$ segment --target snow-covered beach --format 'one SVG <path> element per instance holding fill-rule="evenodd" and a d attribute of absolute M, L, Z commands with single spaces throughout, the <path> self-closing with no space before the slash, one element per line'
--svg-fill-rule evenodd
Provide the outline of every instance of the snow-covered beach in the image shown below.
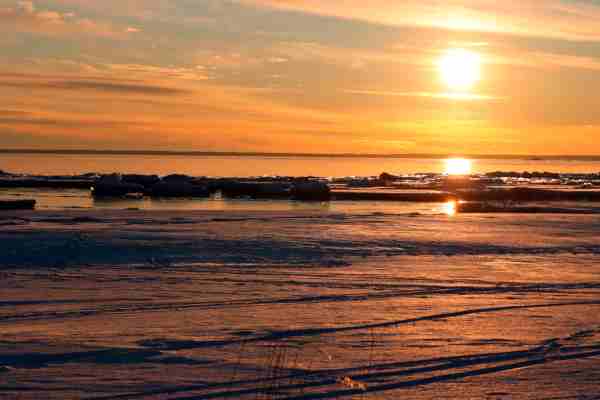
<path fill-rule="evenodd" d="M 292 399 L 363 397 L 383 399 L 527 398 L 597 398 L 600 354 L 600 196 L 599 173 L 493 172 L 451 177 L 440 172 L 338 177 L 255 176 L 228 178 L 182 175 L 107 175 L 78 171 L 76 175 L 32 175 L 18 171 L 0 176 L 0 200 L 6 206 L 34 198 L 36 210 L 0 210 L 0 398 L 21 399 L 203 399 L 207 398 Z"/>
<path fill-rule="evenodd" d="M 0 314 L 0 393 L 7 398 L 133 398 L 156 399 L 219 398 L 342 398 L 369 394 L 369 398 L 594 398 L 598 396 L 600 253 L 600 215 L 518 215 L 482 214 L 450 216 L 442 213 L 404 212 L 379 206 L 376 211 L 360 210 L 303 209 L 279 211 L 237 210 L 75 210 L 7 211 L 0 213 L 1 267 Z"/>

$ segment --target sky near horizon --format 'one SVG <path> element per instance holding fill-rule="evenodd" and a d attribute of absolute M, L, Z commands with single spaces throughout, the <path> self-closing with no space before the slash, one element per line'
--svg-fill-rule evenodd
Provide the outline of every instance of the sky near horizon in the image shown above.
<path fill-rule="evenodd" d="M 0 148 L 39 148 L 291 152 L 320 153 L 561 154 L 600 154 L 600 1 L 594 0 L 236 0 L 48 0 L 30 1 L 0 0 Z"/>

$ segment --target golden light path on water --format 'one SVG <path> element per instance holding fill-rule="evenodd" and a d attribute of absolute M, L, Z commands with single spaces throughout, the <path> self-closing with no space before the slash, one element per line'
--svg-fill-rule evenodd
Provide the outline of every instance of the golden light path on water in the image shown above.
<path fill-rule="evenodd" d="M 449 158 L 444 161 L 444 173 L 448 176 L 458 177 L 460 179 L 469 175 L 473 173 L 473 162 L 466 158 Z M 447 202 L 442 205 L 442 212 L 451 217 L 456 215 L 458 211 L 458 205 L 457 201 L 453 200 Z"/>

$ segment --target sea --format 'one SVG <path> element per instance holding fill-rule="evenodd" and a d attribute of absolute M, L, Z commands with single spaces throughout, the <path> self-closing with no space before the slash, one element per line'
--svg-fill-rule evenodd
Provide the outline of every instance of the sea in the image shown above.
<path fill-rule="evenodd" d="M 98 173 L 125 173 L 166 175 L 176 173 L 197 176 L 226 177 L 275 176 L 310 176 L 329 177 L 376 176 L 383 172 L 396 174 L 435 173 L 444 172 L 446 158 L 442 157 L 348 156 L 307 155 L 302 156 L 284 155 L 272 156 L 258 155 L 185 155 L 164 153 L 159 155 L 129 154 L 0 154 L 0 170 L 13 173 L 48 175 L 73 175 L 93 172 Z M 496 171 L 543 171 L 567 173 L 600 173 L 600 157 L 586 157 L 558 156 L 545 158 L 533 157 L 491 157 L 471 159 L 474 173 L 484 173 Z"/>
<path fill-rule="evenodd" d="M 86 154 L 64 153 L 60 154 L 4 153 L 0 155 L 0 170 L 15 174 L 52 176 L 75 175 L 90 173 L 104 174 L 109 173 L 154 174 L 162 176 L 178 173 L 194 176 L 223 177 L 300 176 L 314 176 L 330 178 L 377 176 L 383 172 L 395 174 L 444 173 L 447 158 L 437 157 L 328 156 L 310 155 L 297 156 L 291 155 L 186 155 L 165 153 L 161 154 Z M 355 212 L 370 211 L 435 214 L 442 213 L 447 209 L 445 204 L 360 202 L 306 203 L 283 200 L 251 200 L 222 198 L 162 200 L 145 198 L 136 200 L 130 199 L 100 200 L 92 198 L 89 190 L 20 189 L 0 189 L 0 199 L 14 199 L 31 198 L 37 200 L 37 208 L 44 210 L 81 209 L 199 210 L 216 211 L 290 211 Z M 544 158 L 530 157 L 470 158 L 473 173 L 484 173 L 498 171 L 542 171 L 566 173 L 600 173 L 600 157 L 572 157 L 565 156 Z"/>

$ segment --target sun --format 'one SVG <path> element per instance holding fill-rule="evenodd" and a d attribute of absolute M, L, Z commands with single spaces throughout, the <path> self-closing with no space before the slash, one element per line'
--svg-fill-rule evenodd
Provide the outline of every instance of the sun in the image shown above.
<path fill-rule="evenodd" d="M 442 80 L 451 90 L 464 92 L 472 88 L 474 84 L 480 80 L 481 76 L 481 56 L 474 52 L 463 49 L 448 49 L 438 61 L 438 69 Z"/>
<path fill-rule="evenodd" d="M 467 175 L 471 174 L 472 168 L 472 163 L 470 160 L 462 158 L 453 158 L 445 160 L 445 173 L 448 175 Z"/>

